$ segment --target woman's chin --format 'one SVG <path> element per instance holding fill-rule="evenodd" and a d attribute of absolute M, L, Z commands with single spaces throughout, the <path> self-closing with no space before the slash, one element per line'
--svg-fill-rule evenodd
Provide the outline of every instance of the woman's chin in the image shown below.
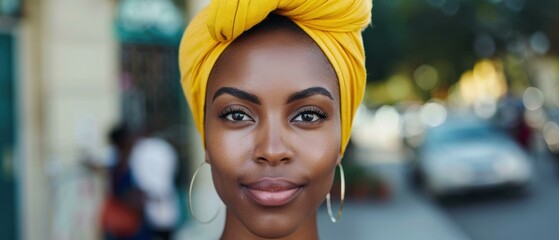
<path fill-rule="evenodd" d="M 313 230 L 316 224 L 308 224 L 315 218 L 311 217 L 310 219 L 296 219 L 304 216 L 295 216 L 291 214 L 291 215 L 280 216 L 276 215 L 258 216 L 248 219 L 243 223 L 246 228 L 254 235 L 261 238 L 268 239 L 288 238 L 288 237 L 301 234 L 300 231 Z"/>

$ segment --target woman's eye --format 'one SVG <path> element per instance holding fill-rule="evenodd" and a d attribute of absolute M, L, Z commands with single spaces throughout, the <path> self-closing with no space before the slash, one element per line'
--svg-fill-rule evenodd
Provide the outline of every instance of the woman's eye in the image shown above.
<path fill-rule="evenodd" d="M 232 121 L 247 121 L 251 119 L 245 114 L 241 112 L 232 112 L 234 113 L 230 113 L 225 116 L 226 119 Z"/>
<path fill-rule="evenodd" d="M 310 112 L 304 112 L 299 114 L 291 121 L 298 122 L 315 122 L 319 120 L 325 118 L 316 113 Z"/>
<path fill-rule="evenodd" d="M 301 113 L 296 119 L 296 120 L 306 122 L 312 122 L 316 121 L 320 119 L 318 115 L 313 113 Z"/>
<path fill-rule="evenodd" d="M 247 115 L 246 113 L 238 111 L 234 111 L 236 112 L 231 112 L 224 115 L 223 118 L 227 119 L 227 120 L 235 122 L 248 121 L 252 121 L 252 118 Z"/>

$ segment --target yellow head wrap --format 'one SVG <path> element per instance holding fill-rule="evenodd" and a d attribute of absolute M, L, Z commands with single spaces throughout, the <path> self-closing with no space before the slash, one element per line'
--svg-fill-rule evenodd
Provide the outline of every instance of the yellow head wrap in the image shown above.
<path fill-rule="evenodd" d="M 224 49 L 240 35 L 266 18 L 271 12 L 288 17 L 301 28 L 317 43 L 331 63 L 338 77 L 340 90 L 341 131 L 342 143 L 340 153 L 344 152 L 350 137 L 353 118 L 356 110 L 362 100 L 366 79 L 366 74 L 364 62 L 364 53 L 361 32 L 370 22 L 371 16 L 372 0 L 213 0 L 210 5 L 203 9 L 190 23 L 183 36 L 179 51 L 179 63 L 183 90 L 192 112 L 195 123 L 203 140 L 204 136 L 204 107 L 207 82 L 213 66 Z"/>

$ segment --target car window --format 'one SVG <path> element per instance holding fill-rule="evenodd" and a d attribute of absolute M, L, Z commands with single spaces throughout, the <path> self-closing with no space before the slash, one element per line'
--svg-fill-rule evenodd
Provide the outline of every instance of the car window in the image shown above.
<path fill-rule="evenodd" d="M 474 141 L 482 139 L 487 139 L 497 137 L 501 137 L 502 133 L 497 129 L 488 124 L 477 124 L 473 125 L 461 125 L 453 126 L 455 125 L 441 127 L 432 129 L 427 133 L 426 140 L 426 144 L 445 144 L 457 142 L 461 142 Z"/>

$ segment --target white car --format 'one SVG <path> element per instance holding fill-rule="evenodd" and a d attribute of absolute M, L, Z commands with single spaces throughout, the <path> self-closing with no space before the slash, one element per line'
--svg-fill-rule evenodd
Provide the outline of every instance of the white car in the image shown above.
<path fill-rule="evenodd" d="M 510 187 L 516 189 L 523 189 L 530 181 L 532 174 L 532 168 L 527 154 L 514 140 L 489 122 L 480 120 L 453 120 L 435 128 L 429 129 L 424 136 L 424 143 L 416 150 L 416 159 L 413 173 L 415 181 L 420 181 L 421 186 L 430 194 L 436 197 L 465 193 L 472 190 L 487 189 L 493 189 L 503 187 Z"/>

